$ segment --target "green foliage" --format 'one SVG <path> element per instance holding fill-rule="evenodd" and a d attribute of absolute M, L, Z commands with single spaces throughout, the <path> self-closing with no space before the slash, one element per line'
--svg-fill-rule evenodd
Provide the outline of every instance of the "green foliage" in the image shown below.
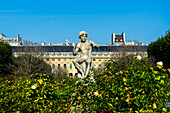
<path fill-rule="evenodd" d="M 4 42 L 0 41 L 0 74 L 4 74 L 8 72 L 5 70 L 6 66 L 7 63 L 10 62 L 11 62 L 12 51 L 10 45 Z"/>
<path fill-rule="evenodd" d="M 82 79 L 74 77 L 75 78 L 67 77 L 61 77 L 55 80 L 51 80 L 48 75 L 44 74 L 34 74 L 29 76 L 35 79 L 27 79 L 19 77 L 17 80 L 2 80 L 4 78 L 1 78 L 0 95 L 0 112 L 14 112 L 18 111 L 23 112 L 25 111 L 30 112 L 68 112 L 70 109 L 74 112 L 92 112 L 96 113 L 100 112 L 104 113 L 109 112 L 149 112 L 165 112 L 168 110 L 165 106 L 165 103 L 169 102 L 169 84 L 167 80 L 168 75 L 167 74 L 170 70 L 170 69 L 165 69 L 161 66 L 147 65 L 144 60 L 138 60 L 136 57 L 132 62 L 128 64 L 126 69 L 120 70 L 116 67 L 117 64 L 113 61 L 109 61 L 106 65 L 105 73 L 99 73 L 98 76 L 94 76 L 95 82 L 89 79 L 92 74 L 89 74 L 89 77 Z M 32 86 L 35 85 L 35 87 Z"/>
<path fill-rule="evenodd" d="M 147 52 L 148 52 L 148 56 L 150 57 L 151 56 L 155 57 L 156 61 L 156 62 L 161 61 L 163 62 L 165 68 L 170 68 L 170 64 L 169 66 L 170 62 L 170 30 L 166 32 L 164 37 L 163 35 L 160 39 L 159 37 L 158 40 L 154 42 L 151 42 L 151 44 L 149 44 Z"/>

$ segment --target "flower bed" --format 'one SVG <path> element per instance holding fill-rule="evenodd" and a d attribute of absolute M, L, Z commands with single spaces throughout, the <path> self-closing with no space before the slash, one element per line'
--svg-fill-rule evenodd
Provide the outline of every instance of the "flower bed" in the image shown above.
<path fill-rule="evenodd" d="M 26 75 L 33 78 L 31 79 L 24 79 L 24 77 L 19 77 L 17 80 L 13 79 L 9 80 L 5 80 L 1 82 L 0 91 L 0 112 L 26 112 L 68 112 L 71 110 L 75 112 L 100 112 L 104 113 L 109 112 L 129 112 L 133 111 L 140 112 L 148 111 L 153 112 L 168 112 L 168 108 L 165 108 L 165 103 L 170 102 L 169 97 L 169 84 L 167 80 L 170 69 L 164 69 L 163 66 L 158 65 L 156 66 L 148 66 L 144 60 L 139 59 L 135 58 L 133 62 L 129 64 L 127 68 L 123 70 L 117 70 L 115 61 L 109 61 L 106 65 L 106 71 L 103 73 L 99 73 L 98 76 L 94 76 L 95 83 L 90 81 L 90 77 L 81 80 L 75 77 L 73 78 L 68 77 L 62 78 L 55 80 L 51 80 L 48 75 L 44 74 L 40 74 Z M 89 85 L 83 85 L 87 83 Z"/>

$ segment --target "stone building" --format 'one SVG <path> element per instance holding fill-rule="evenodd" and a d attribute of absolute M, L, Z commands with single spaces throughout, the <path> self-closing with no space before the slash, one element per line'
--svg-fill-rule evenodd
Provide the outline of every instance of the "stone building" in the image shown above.
<path fill-rule="evenodd" d="M 53 43 L 55 44 L 49 43 L 50 44 L 45 44 L 45 42 L 41 42 L 41 45 L 34 44 L 28 45 L 22 45 L 21 40 L 21 36 L 19 35 L 18 34 L 17 38 L 6 38 L 5 35 L 2 34 L 0 35 L 1 41 L 8 42 L 12 47 L 13 54 L 17 57 L 17 56 L 21 54 L 25 54 L 25 48 L 29 46 L 36 57 L 36 55 L 41 55 L 45 62 L 46 62 L 51 65 L 53 72 L 56 68 L 60 68 L 67 69 L 68 71 L 68 73 L 72 73 L 74 76 L 77 71 L 74 66 L 72 62 L 72 60 L 79 56 L 80 55 L 74 56 L 73 55 L 73 47 L 71 42 L 70 44 L 68 40 L 67 39 L 65 44 L 61 44 Z M 104 68 L 106 62 L 111 59 L 116 60 L 123 56 L 132 54 L 135 55 L 140 55 L 144 57 L 148 56 L 147 55 L 147 45 L 143 45 L 143 43 L 137 45 L 133 42 L 126 42 L 125 39 L 125 34 L 124 32 L 120 35 L 116 35 L 114 32 L 112 35 L 112 42 L 107 44 L 108 45 L 100 45 L 100 47 L 98 48 L 93 48 L 92 53 L 92 62 L 95 66 L 95 68 Z M 37 52 L 35 48 L 39 48 L 39 50 L 41 49 L 42 51 Z"/>
<path fill-rule="evenodd" d="M 21 38 L 21 37 L 18 33 L 17 38 L 5 38 L 7 37 L 3 34 L 0 34 L 0 41 L 6 42 L 10 44 L 11 46 L 15 46 L 22 45 Z"/>

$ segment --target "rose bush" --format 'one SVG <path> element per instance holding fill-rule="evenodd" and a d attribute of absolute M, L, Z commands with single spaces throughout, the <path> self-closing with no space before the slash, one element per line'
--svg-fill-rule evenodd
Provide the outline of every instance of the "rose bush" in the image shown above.
<path fill-rule="evenodd" d="M 24 111 L 31 112 L 69 112 L 70 110 L 76 112 L 93 112 L 98 113 L 125 112 L 147 112 L 166 112 L 169 110 L 165 107 L 165 103 L 170 102 L 169 97 L 169 84 L 167 80 L 168 76 L 167 74 L 170 70 L 170 69 L 165 69 L 160 65 L 147 65 L 144 59 L 138 58 L 140 57 L 135 57 L 133 61 L 123 70 L 118 70 L 115 62 L 111 60 L 106 64 L 106 68 L 104 73 L 99 73 L 97 77 L 94 74 L 95 82 L 90 80 L 91 74 L 87 78 L 81 79 L 74 77 L 73 78 L 67 77 L 63 78 L 59 78 L 55 80 L 51 80 L 49 76 L 45 74 L 37 74 L 29 75 L 32 79 L 25 79 L 24 77 L 20 77 L 16 79 L 9 79 L 2 80 L 0 88 L 0 112 L 26 112 Z"/>

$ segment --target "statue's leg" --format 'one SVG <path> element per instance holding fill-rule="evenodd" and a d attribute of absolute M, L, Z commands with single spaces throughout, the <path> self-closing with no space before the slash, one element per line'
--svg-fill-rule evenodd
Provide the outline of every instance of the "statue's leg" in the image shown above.
<path fill-rule="evenodd" d="M 74 59 L 73 61 L 73 65 L 74 64 L 76 69 L 81 73 L 82 77 L 84 77 L 84 74 L 83 69 L 82 69 L 80 64 L 79 63 L 81 59 Z"/>
<path fill-rule="evenodd" d="M 90 71 L 91 63 L 92 63 L 90 58 L 86 60 L 86 68 L 85 77 L 87 77 Z"/>

